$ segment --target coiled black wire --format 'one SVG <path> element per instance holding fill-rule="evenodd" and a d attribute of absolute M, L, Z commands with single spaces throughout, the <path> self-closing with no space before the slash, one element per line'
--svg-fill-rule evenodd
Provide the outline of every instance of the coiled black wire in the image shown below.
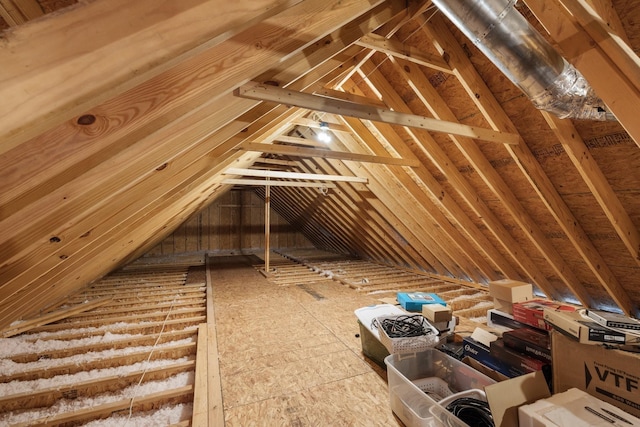
<path fill-rule="evenodd" d="M 395 318 L 385 319 L 380 323 L 380 327 L 385 331 L 390 338 L 400 338 L 422 336 L 434 332 L 429 328 L 427 328 L 425 324 L 426 322 L 423 316 L 419 315 L 402 315 Z"/>
<path fill-rule="evenodd" d="M 451 402 L 446 408 L 446 409 L 471 427 L 494 427 L 494 422 L 487 402 L 477 399 L 466 397 L 462 397 Z"/>

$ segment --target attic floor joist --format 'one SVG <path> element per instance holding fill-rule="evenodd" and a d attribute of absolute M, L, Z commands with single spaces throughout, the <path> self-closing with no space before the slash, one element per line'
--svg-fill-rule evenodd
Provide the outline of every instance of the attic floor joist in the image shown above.
<path fill-rule="evenodd" d="M 69 305 L 78 307 L 77 301 L 107 301 L 84 312 L 69 312 L 66 317 L 53 322 L 43 314 L 40 322 L 23 322 L 26 328 L 20 335 L 4 339 L 1 361 L 3 368 L 0 378 L 0 423 L 4 425 L 57 425 L 67 423 L 99 422 L 105 418 L 104 425 L 131 422 L 135 424 L 145 422 L 155 415 L 157 424 L 175 424 L 189 420 L 194 394 L 194 373 L 199 370 L 197 363 L 206 364 L 208 360 L 196 360 L 198 325 L 206 322 L 206 316 L 192 316 L 205 311 L 205 276 L 196 268 L 182 267 L 180 274 L 172 272 L 176 268 L 157 266 L 113 275 L 69 299 Z M 177 308 L 185 298 L 191 304 L 195 295 L 200 308 L 188 310 L 182 319 Z M 151 317 L 141 314 L 139 307 L 155 306 Z M 121 304 L 136 299 L 136 305 L 130 305 L 124 312 Z M 166 414 L 157 412 L 162 407 Z"/>
<path fill-rule="evenodd" d="M 394 301 L 397 292 L 433 292 L 443 297 L 452 308 L 454 315 L 464 317 L 480 323 L 486 323 L 486 316 L 487 310 L 493 308 L 493 298 L 489 296 L 487 288 L 474 283 L 462 284 L 458 281 L 451 281 L 445 277 L 412 271 L 400 272 L 397 267 L 383 265 L 372 262 L 361 260 L 348 261 L 342 260 L 323 259 L 321 251 L 294 251 L 288 250 L 279 253 L 299 265 L 292 277 L 290 272 L 284 276 L 279 269 L 273 275 L 274 282 L 283 286 L 304 286 L 309 283 L 321 282 L 325 280 L 334 280 L 360 293 L 376 297 L 380 300 Z"/>

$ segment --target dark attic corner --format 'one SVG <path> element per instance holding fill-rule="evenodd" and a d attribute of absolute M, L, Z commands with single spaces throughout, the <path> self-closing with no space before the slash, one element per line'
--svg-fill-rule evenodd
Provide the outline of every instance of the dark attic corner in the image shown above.
<path fill-rule="evenodd" d="M 279 0 L 158 2 L 154 0 L 0 0 L 0 391 L 0 425 L 111 426 L 505 426 L 640 426 L 640 232 L 640 26 L 640 11 L 635 0 L 322 0 Z"/>

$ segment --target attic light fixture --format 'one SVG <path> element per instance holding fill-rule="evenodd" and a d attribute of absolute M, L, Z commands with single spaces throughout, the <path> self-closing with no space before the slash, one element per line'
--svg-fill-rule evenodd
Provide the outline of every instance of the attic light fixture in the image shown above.
<path fill-rule="evenodd" d="M 321 121 L 320 124 L 320 131 L 318 134 L 318 140 L 324 143 L 330 143 L 332 139 L 328 132 L 329 127 L 327 122 Z"/>

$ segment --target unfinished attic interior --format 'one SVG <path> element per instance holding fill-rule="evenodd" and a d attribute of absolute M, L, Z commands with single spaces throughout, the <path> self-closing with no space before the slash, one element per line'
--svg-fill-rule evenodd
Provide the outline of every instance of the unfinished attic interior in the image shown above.
<path fill-rule="evenodd" d="M 487 284 L 505 279 L 530 283 L 536 297 L 639 317 L 640 301 L 640 8 L 635 0 L 436 0 L 254 0 L 248 1 L 0 0 L 0 403 L 0 425 L 175 425 L 186 426 L 311 425 L 392 426 L 404 424 L 390 409 L 386 370 L 363 355 L 355 309 L 394 300 L 398 292 L 436 292 L 453 311 L 460 335 L 487 324 L 487 311 L 495 306 Z"/>

